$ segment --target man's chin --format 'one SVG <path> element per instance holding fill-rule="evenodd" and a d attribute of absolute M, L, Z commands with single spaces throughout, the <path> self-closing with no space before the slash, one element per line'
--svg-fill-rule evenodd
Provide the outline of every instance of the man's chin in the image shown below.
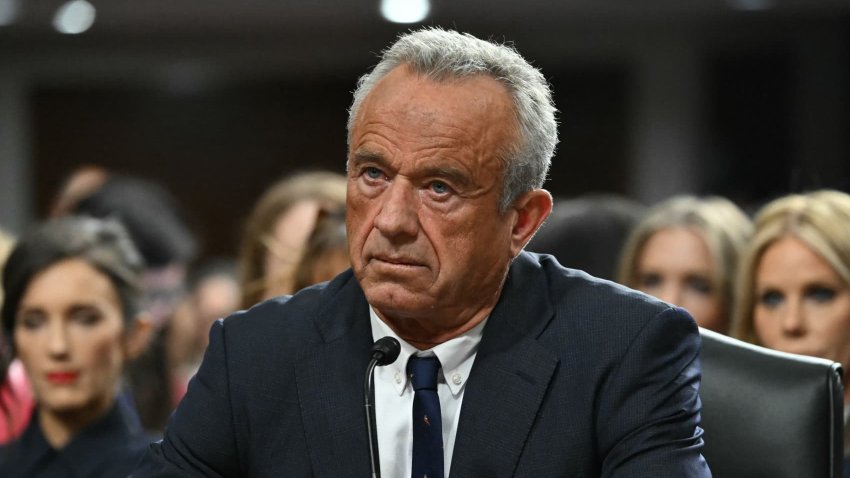
<path fill-rule="evenodd" d="M 431 309 L 429 295 L 423 290 L 413 289 L 402 284 L 396 283 L 382 282 L 378 284 L 370 284 L 366 281 L 362 286 L 369 304 L 385 317 L 389 316 L 396 317 L 417 316 Z"/>

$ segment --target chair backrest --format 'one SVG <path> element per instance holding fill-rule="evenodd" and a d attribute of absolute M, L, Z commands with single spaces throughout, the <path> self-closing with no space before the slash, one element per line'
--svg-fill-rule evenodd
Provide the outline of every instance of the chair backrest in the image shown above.
<path fill-rule="evenodd" d="M 828 360 L 779 352 L 739 341 L 701 328 L 702 344 L 701 358 L 703 377 L 700 393 L 703 407 L 702 418 L 705 443 L 704 455 L 715 478 L 840 478 L 842 473 L 843 443 L 843 401 L 842 372 L 840 364 Z"/>

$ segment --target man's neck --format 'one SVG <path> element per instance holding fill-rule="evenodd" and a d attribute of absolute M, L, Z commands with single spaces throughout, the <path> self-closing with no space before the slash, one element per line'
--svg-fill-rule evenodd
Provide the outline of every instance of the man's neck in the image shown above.
<path fill-rule="evenodd" d="M 427 350 L 466 333 L 479 324 L 488 317 L 493 308 L 493 306 L 480 310 L 467 319 L 458 320 L 456 324 L 436 320 L 432 317 L 424 318 L 410 318 L 385 315 L 382 311 L 376 309 L 375 311 L 379 318 L 401 338 L 420 350 Z"/>

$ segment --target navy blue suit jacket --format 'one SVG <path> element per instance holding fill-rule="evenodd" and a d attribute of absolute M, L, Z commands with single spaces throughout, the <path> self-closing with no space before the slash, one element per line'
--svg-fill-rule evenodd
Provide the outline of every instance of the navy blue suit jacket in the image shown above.
<path fill-rule="evenodd" d="M 490 316 L 465 390 L 450 477 L 696 477 L 711 476 L 701 454 L 699 338 L 697 327 L 687 313 L 634 291 L 561 267 L 553 258 L 523 252 L 512 264 L 500 300 Z M 362 387 L 372 341 L 367 301 L 350 270 L 328 284 L 307 289 L 290 298 L 274 299 L 215 323 L 210 333 L 210 343 L 201 367 L 171 419 L 163 442 L 152 445 L 135 476 L 370 477 L 369 457 Z"/>

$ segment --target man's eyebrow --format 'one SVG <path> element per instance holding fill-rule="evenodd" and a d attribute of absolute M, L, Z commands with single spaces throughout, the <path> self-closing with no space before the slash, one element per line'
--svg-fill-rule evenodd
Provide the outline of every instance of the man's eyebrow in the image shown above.
<path fill-rule="evenodd" d="M 353 153 L 351 162 L 353 166 L 358 166 L 364 163 L 375 163 L 380 166 L 388 166 L 389 162 L 379 153 L 367 150 L 357 151 Z"/>
<path fill-rule="evenodd" d="M 468 186 L 471 182 L 469 174 L 462 169 L 450 166 L 440 165 L 441 166 L 434 165 L 430 166 L 426 166 L 415 175 L 422 178 L 441 178 L 451 182 L 461 187 Z M 363 164 L 373 164 L 383 169 L 390 169 L 391 163 L 381 154 L 373 151 L 365 150 L 353 152 L 350 166 L 355 168 Z"/>
<path fill-rule="evenodd" d="M 423 169 L 422 176 L 429 177 L 443 178 L 451 182 L 460 186 L 467 186 L 470 182 L 470 177 L 466 172 L 458 168 L 447 166 L 428 166 Z"/>

